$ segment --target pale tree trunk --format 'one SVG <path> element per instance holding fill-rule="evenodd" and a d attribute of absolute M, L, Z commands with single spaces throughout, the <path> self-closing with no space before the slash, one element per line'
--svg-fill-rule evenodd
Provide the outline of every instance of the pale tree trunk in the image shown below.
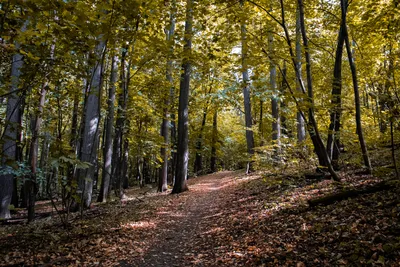
<path fill-rule="evenodd" d="M 270 64 L 270 87 L 272 94 L 271 98 L 272 116 L 273 119 L 272 124 L 272 139 L 277 147 L 276 152 L 280 151 L 279 150 L 280 143 L 281 127 L 280 123 L 279 98 L 277 87 L 277 81 L 276 83 L 277 78 L 276 71 L 276 66 L 273 57 L 273 36 L 271 32 L 269 35 L 269 42 Z"/>
<path fill-rule="evenodd" d="M 98 157 L 97 155 L 100 119 L 100 100 L 102 81 L 103 62 L 106 46 L 104 41 L 100 40 L 96 48 L 96 62 L 94 67 L 93 67 L 89 90 L 84 110 L 84 126 L 82 138 L 82 144 L 80 148 L 80 160 L 92 164 L 89 168 L 82 170 L 83 169 L 78 170 L 79 183 L 79 188 L 81 199 L 81 208 L 89 208 L 92 200 L 92 196 L 94 177 L 95 168 Z"/>
<path fill-rule="evenodd" d="M 103 153 L 103 168 L 101 185 L 99 194 L 98 198 L 98 202 L 106 202 L 107 200 L 109 189 L 112 170 L 112 162 L 113 152 L 112 147 L 113 139 L 112 141 L 114 130 L 113 131 L 114 121 L 114 107 L 116 87 L 117 78 L 118 70 L 118 56 L 113 56 L 111 66 L 110 85 L 107 103 L 108 108 L 105 126 L 104 146 Z"/>
<path fill-rule="evenodd" d="M 302 57 L 301 36 L 300 14 L 300 12 L 299 8 L 297 8 L 296 13 L 296 67 L 298 71 L 296 71 L 296 77 L 297 75 L 296 83 L 296 87 L 297 91 L 301 93 L 302 91 L 300 82 L 302 79 Z M 301 112 L 297 112 L 297 138 L 299 143 L 303 142 L 305 140 L 306 134 L 304 118 L 302 117 Z"/>
<path fill-rule="evenodd" d="M 160 169 L 158 191 L 163 192 L 168 189 L 168 152 L 170 145 L 169 131 L 171 102 L 171 90 L 173 90 L 173 79 L 172 75 L 173 67 L 173 62 L 171 58 L 174 50 L 174 38 L 176 19 L 176 2 L 177 1 L 173 0 L 171 6 L 170 19 L 170 23 L 169 28 L 166 33 L 166 40 L 169 45 L 169 55 L 166 70 L 166 78 L 170 86 L 169 90 L 168 95 L 165 95 L 163 115 L 163 119 L 161 127 L 161 135 L 163 136 L 164 142 L 160 152 L 162 160 L 162 165 Z"/>
<path fill-rule="evenodd" d="M 341 107 L 342 78 L 342 59 L 344 40 L 344 26 L 342 21 L 339 32 L 338 38 L 335 58 L 334 73 L 332 89 L 332 100 L 331 98 L 332 110 L 330 116 L 330 123 L 327 142 L 327 152 L 330 158 L 331 158 L 332 164 L 335 169 L 338 169 L 338 161 L 340 153 L 340 135 Z"/>
<path fill-rule="evenodd" d="M 6 116 L 5 122 L 6 122 L 4 131 L 1 137 L 2 144 L 2 155 L 1 168 L 4 169 L 16 164 L 16 160 L 18 159 L 19 150 L 17 146 L 21 135 L 21 119 L 22 121 L 21 99 L 16 91 L 16 90 L 20 89 L 20 83 L 21 69 L 23 66 L 23 56 L 20 54 L 15 54 L 12 59 L 11 72 L 11 81 L 10 92 L 12 92 L 8 97 L 7 101 Z M 11 218 L 9 208 L 12 198 L 13 192 L 14 178 L 13 174 L 0 175 L 0 219 L 7 219 Z M 26 30 L 27 23 L 22 28 L 22 32 Z M 19 49 L 19 44 L 16 44 L 16 48 Z"/>
<path fill-rule="evenodd" d="M 190 87 L 191 63 L 190 57 L 192 48 L 192 35 L 193 13 L 193 7 L 194 3 L 193 0 L 187 0 L 186 11 L 185 34 L 184 58 L 182 67 L 183 71 L 181 78 L 178 114 L 178 138 L 177 161 L 176 177 L 172 193 L 180 193 L 188 190 L 187 181 L 188 162 L 189 158 L 188 143 L 188 128 L 189 124 L 188 111 L 188 106 Z"/>
<path fill-rule="evenodd" d="M 252 117 L 250 95 L 250 82 L 249 78 L 247 58 L 248 54 L 247 35 L 246 24 L 244 19 L 242 17 L 241 26 L 241 39 L 242 49 L 241 53 L 242 57 L 242 67 L 243 89 L 244 102 L 245 118 L 246 136 L 247 150 L 249 156 L 246 173 L 252 172 L 252 161 L 251 157 L 253 156 L 254 152 L 254 134 L 252 128 Z M 244 5 L 244 2 L 245 1 L 241 0 L 240 3 L 243 9 Z"/>
<path fill-rule="evenodd" d="M 355 105 L 356 115 L 356 127 L 359 140 L 362 152 L 364 163 L 367 169 L 368 173 L 371 173 L 372 171 L 371 163 L 369 157 L 365 141 L 363 134 L 361 116 L 360 100 L 359 93 L 357 74 L 356 68 L 349 40 L 347 28 L 347 24 L 346 20 L 347 12 L 348 0 L 341 0 L 342 20 L 344 27 L 344 31 L 345 43 L 349 62 L 351 71 L 354 90 Z"/>
<path fill-rule="evenodd" d="M 217 170 L 217 163 L 216 165 L 217 157 L 217 153 L 218 133 L 218 124 L 217 126 L 218 118 L 218 110 L 216 107 L 214 113 L 213 117 L 212 144 L 211 154 L 210 165 L 210 169 L 212 173 L 216 172 Z"/>

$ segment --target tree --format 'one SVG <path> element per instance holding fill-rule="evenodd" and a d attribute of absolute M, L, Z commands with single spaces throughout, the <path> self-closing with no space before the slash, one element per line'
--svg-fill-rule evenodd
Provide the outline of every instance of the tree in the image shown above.
<path fill-rule="evenodd" d="M 113 152 L 112 147 L 113 140 L 112 140 L 114 132 L 113 128 L 114 122 L 114 113 L 115 97 L 117 77 L 118 65 L 118 56 L 112 56 L 111 69 L 110 82 L 108 98 L 107 103 L 108 108 L 107 115 L 105 123 L 105 135 L 104 139 L 103 160 L 103 168 L 101 186 L 98 198 L 98 202 L 106 202 L 109 193 L 109 189 L 112 171 L 112 162 Z"/>
<path fill-rule="evenodd" d="M 188 143 L 188 126 L 189 120 L 188 115 L 188 107 L 190 86 L 191 64 L 192 37 L 193 33 L 192 31 L 193 19 L 193 0 L 187 0 L 186 5 L 186 11 L 185 32 L 184 41 L 185 39 L 184 54 L 182 69 L 182 73 L 180 85 L 178 116 L 178 138 L 177 161 L 176 178 L 172 193 L 180 193 L 188 190 L 187 182 L 188 162 L 189 158 Z"/>
<path fill-rule="evenodd" d="M 250 82 L 248 70 L 248 64 L 247 60 L 248 52 L 247 40 L 245 15 L 241 13 L 241 42 L 242 48 L 241 46 L 242 66 L 242 79 L 243 79 L 242 83 L 244 102 L 245 121 L 246 133 L 247 151 L 250 158 L 254 153 L 254 136 L 252 128 L 252 117 L 250 95 Z M 246 173 L 252 172 L 252 162 L 251 164 L 252 159 L 249 159 L 247 164 Z M 242 0 L 240 2 L 242 9 L 244 8 L 244 1 Z"/>
<path fill-rule="evenodd" d="M 1 161 L 1 167 L 2 173 L 0 176 L 0 219 L 6 219 L 10 218 L 9 206 L 11 202 L 12 198 L 14 183 L 14 176 L 11 171 L 11 168 L 16 167 L 16 162 L 19 157 L 19 144 L 21 136 L 21 130 L 22 112 L 21 108 L 22 101 L 21 94 L 17 92 L 21 89 L 21 73 L 24 61 L 23 60 L 23 55 L 19 53 L 15 53 L 12 59 L 11 70 L 11 80 L 10 93 L 7 100 L 6 119 L 6 123 L 4 131 L 1 137 L 2 148 Z M 25 21 L 21 29 L 21 33 L 26 31 L 29 21 Z M 15 45 L 17 51 L 20 47 L 18 41 Z"/>
<path fill-rule="evenodd" d="M 341 0 L 342 23 L 344 32 L 344 36 L 347 53 L 351 71 L 354 91 L 355 106 L 356 116 L 355 114 L 356 119 L 356 123 L 357 133 L 362 152 L 364 163 L 367 169 L 367 172 L 370 173 L 372 172 L 371 162 L 370 161 L 366 145 L 363 133 L 361 117 L 360 99 L 359 92 L 357 74 L 356 68 L 350 44 L 347 28 L 346 16 L 347 14 L 348 0 Z"/>
<path fill-rule="evenodd" d="M 176 0 L 171 1 L 170 14 L 170 22 L 169 28 L 166 29 L 166 40 L 169 47 L 167 64 L 166 69 L 166 78 L 168 82 L 169 87 L 165 95 L 163 113 L 163 118 L 161 128 L 161 135 L 164 139 L 164 143 L 162 147 L 160 152 L 162 160 L 162 165 L 160 169 L 158 191 L 163 192 L 167 190 L 168 174 L 168 148 L 170 144 L 169 132 L 170 132 L 169 125 L 170 123 L 169 116 L 172 95 L 173 87 L 173 78 L 172 74 L 173 68 L 173 62 L 171 58 L 174 50 L 174 41 L 176 18 Z"/>
<path fill-rule="evenodd" d="M 81 161 L 91 164 L 89 168 L 84 170 L 78 170 L 79 188 L 79 193 L 81 197 L 81 207 L 85 208 L 89 208 L 92 200 L 93 186 L 95 170 L 95 166 L 97 163 L 97 154 L 99 138 L 100 112 L 100 99 L 103 75 L 103 67 L 106 45 L 104 40 L 100 39 L 96 48 L 96 60 L 93 67 L 89 87 L 88 94 L 84 109 L 84 125 L 81 145 L 79 155 Z"/>

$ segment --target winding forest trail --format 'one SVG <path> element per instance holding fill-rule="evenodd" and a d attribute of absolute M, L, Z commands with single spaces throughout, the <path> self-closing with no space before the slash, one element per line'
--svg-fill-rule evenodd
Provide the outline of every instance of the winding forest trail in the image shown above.
<path fill-rule="evenodd" d="M 196 265 L 196 259 L 200 260 L 203 256 L 209 258 L 215 258 L 214 248 L 215 246 L 214 239 L 208 238 L 207 234 L 221 229 L 218 224 L 217 218 L 222 215 L 227 203 L 235 198 L 235 193 L 236 185 L 241 182 L 240 178 L 244 174 L 237 172 L 222 172 L 214 174 L 208 175 L 188 180 L 190 191 L 184 193 L 176 196 L 179 201 L 178 207 L 172 210 L 168 207 L 161 208 L 157 213 L 158 216 L 162 216 L 164 220 L 154 230 L 154 237 L 151 248 L 145 253 L 141 259 L 136 260 L 134 264 L 129 264 L 121 263 L 121 266 L 179 266 Z M 198 242 L 209 247 L 208 255 L 201 254 L 197 246 Z"/>
<path fill-rule="evenodd" d="M 399 239 L 400 235 L 400 199 L 397 187 L 384 191 L 363 195 L 327 206 L 310 208 L 307 203 L 308 199 L 342 190 L 341 186 L 329 180 L 311 181 L 301 177 L 262 172 L 247 176 L 242 172 L 222 172 L 189 180 L 189 191 L 172 196 L 170 192 L 156 193 L 154 188 L 132 188 L 127 191 L 127 199 L 123 202 L 113 202 L 95 205 L 81 217 L 75 213 L 67 230 L 63 228 L 56 215 L 27 225 L 12 225 L 0 227 L 0 266 L 113 266 L 130 267 L 233 266 L 364 266 L 371 264 L 376 265 L 397 266 L 400 261 Z M 347 184 L 355 188 L 366 185 L 379 183 L 380 179 L 367 175 L 349 175 L 343 176 Z"/>

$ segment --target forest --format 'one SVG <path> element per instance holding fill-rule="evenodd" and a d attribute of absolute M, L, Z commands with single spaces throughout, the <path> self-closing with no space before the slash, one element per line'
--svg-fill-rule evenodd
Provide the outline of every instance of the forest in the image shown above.
<path fill-rule="evenodd" d="M 398 157 L 400 144 L 400 99 L 397 78 L 400 74 L 400 0 L 51 0 L 0 0 L 0 266 L 367 266 L 398 266 L 400 259 L 400 210 Z"/>

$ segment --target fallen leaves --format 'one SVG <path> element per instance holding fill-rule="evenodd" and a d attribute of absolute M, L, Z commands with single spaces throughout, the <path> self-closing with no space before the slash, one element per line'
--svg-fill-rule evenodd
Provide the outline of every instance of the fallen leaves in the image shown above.
<path fill-rule="evenodd" d="M 312 182 L 302 178 L 274 177 L 273 184 L 257 175 L 248 176 L 227 172 L 188 180 L 191 184 L 191 191 L 178 195 L 148 193 L 138 201 L 135 194 L 128 195 L 129 200 L 123 206 L 103 205 L 96 207 L 82 220 L 75 220 L 69 230 L 62 229 L 56 219 L 38 222 L 32 225 L 17 225 L 0 228 L 0 265 L 23 264 L 27 265 L 62 266 L 112 266 L 120 264 L 126 266 L 209 266 L 289 266 L 388 265 L 397 266 L 400 259 L 400 206 L 399 195 L 396 189 L 361 196 L 324 207 L 308 208 L 306 201 L 308 198 L 340 190 L 339 185 L 330 181 Z M 376 183 L 372 176 L 341 175 L 347 187 L 351 187 Z"/>

